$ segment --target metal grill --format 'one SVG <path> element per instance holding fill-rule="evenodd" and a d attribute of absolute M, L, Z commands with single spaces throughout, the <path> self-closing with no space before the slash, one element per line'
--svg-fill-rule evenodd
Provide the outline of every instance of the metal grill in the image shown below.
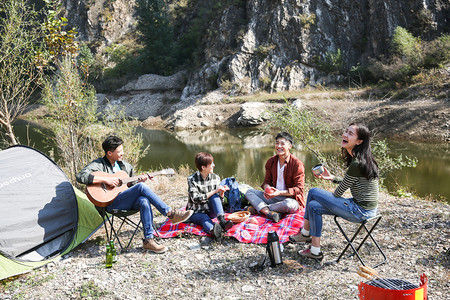
<path fill-rule="evenodd" d="M 419 288 L 419 286 L 415 284 L 409 282 L 405 280 L 399 279 L 388 279 L 379 278 L 366 282 L 369 285 L 386 289 L 395 290 L 406 290 L 415 289 Z"/>

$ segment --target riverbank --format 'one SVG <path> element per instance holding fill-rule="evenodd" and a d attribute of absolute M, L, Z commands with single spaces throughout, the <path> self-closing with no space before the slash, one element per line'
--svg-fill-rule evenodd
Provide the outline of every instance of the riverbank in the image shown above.
<path fill-rule="evenodd" d="M 215 244 L 201 249 L 198 236 L 188 235 L 160 241 L 169 247 L 169 251 L 161 255 L 151 254 L 142 250 L 139 238 L 135 239 L 131 249 L 119 255 L 119 261 L 110 269 L 104 269 L 104 233 L 103 228 L 86 242 L 67 255 L 61 260 L 12 280 L 5 280 L 0 287 L 0 297 L 4 299 L 182 299 L 269 299 L 273 298 L 284 299 L 302 298 L 309 299 L 358 299 L 358 284 L 364 280 L 356 274 L 359 264 L 357 259 L 345 258 L 337 264 L 332 263 L 345 245 L 331 217 L 325 217 L 322 245 L 325 258 L 321 263 L 299 258 L 297 251 L 304 248 L 300 245 L 285 244 L 283 255 L 284 265 L 272 269 L 267 265 L 263 271 L 254 271 L 251 267 L 261 261 L 265 252 L 263 245 L 244 244 L 228 238 L 223 244 Z M 450 235 L 450 206 L 442 203 L 426 201 L 409 197 L 405 198 L 395 197 L 381 192 L 379 211 L 384 216 L 375 233 L 376 238 L 387 255 L 389 262 L 377 268 L 381 277 L 404 279 L 416 284 L 423 272 L 429 277 L 428 294 L 430 299 L 445 299 L 450 286 L 450 253 L 448 242 Z M 186 173 L 170 177 L 157 177 L 150 185 L 171 207 L 183 207 L 186 203 Z M 374 253 L 367 259 L 378 259 L 373 245 L 362 248 L 364 253 Z M 166 218 L 156 213 L 155 226 L 159 227 Z"/>
<path fill-rule="evenodd" d="M 296 106 L 300 109 L 310 109 L 316 112 L 317 116 L 324 122 L 328 123 L 337 134 L 341 133 L 343 128 L 351 121 L 362 121 L 380 138 L 404 139 L 413 141 L 442 142 L 450 142 L 450 95 L 442 90 L 437 97 L 429 97 L 437 91 L 421 88 L 421 94 L 414 97 L 400 98 L 387 91 L 383 92 L 365 89 L 344 91 L 340 90 L 307 90 L 292 92 L 268 94 L 263 94 L 231 98 L 224 95 L 216 95 L 217 100 L 203 100 L 191 105 L 184 105 L 180 103 L 166 104 L 161 114 L 147 117 L 139 121 L 144 128 L 151 128 L 177 130 L 200 130 L 211 128 L 257 127 L 263 125 L 266 120 L 260 117 L 260 113 L 275 110 L 285 104 L 285 100 L 296 102 Z M 22 118 L 40 120 L 46 113 L 45 107 L 36 105 L 29 108 Z M 127 106 L 127 114 L 133 117 L 136 113 L 131 106 Z"/>

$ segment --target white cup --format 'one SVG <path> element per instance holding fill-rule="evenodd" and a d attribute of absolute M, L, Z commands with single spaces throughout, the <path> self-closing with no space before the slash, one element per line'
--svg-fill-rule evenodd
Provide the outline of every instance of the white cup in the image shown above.
<path fill-rule="evenodd" d="M 324 172 L 324 168 L 322 164 L 319 164 L 317 165 L 312 168 L 312 172 L 316 175 L 320 175 Z"/>

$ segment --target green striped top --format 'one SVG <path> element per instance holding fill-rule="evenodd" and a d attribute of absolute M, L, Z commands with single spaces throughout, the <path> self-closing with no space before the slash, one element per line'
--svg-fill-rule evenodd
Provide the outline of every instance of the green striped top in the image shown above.
<path fill-rule="evenodd" d="M 367 210 L 376 208 L 378 204 L 379 192 L 379 183 L 378 178 L 369 180 L 365 177 L 363 175 L 358 165 L 357 159 L 353 158 L 346 173 L 344 178 L 335 177 L 333 181 L 340 184 L 336 189 L 333 194 L 337 197 L 341 197 L 346 190 L 350 188 L 351 193 L 353 197 L 355 203 L 362 208 Z"/>

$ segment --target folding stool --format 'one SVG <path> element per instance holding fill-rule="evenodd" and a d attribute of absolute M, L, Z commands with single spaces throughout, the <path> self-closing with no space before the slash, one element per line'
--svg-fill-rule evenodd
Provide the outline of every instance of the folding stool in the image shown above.
<path fill-rule="evenodd" d="M 342 227 L 337 220 L 338 216 L 334 216 L 334 221 L 345 238 L 347 242 L 346 246 L 336 261 L 337 264 L 341 258 L 350 246 L 354 252 L 348 256 L 356 255 L 364 267 L 366 265 L 358 252 L 367 239 L 370 237 L 380 252 L 384 259 L 383 261 L 372 267 L 374 268 L 385 263 L 387 260 L 386 256 L 379 245 L 374 238 L 372 234 L 373 231 L 376 227 L 380 221 L 382 216 L 381 215 L 377 215 L 362 222 L 358 222 L 360 225 L 357 231 L 356 231 L 351 239 L 348 238 L 345 232 Z M 366 234 L 360 244 L 356 247 L 352 244 L 359 233 L 364 227 Z M 367 227 L 368 223 L 374 221 L 376 221 L 369 230 Z"/>
<path fill-rule="evenodd" d="M 110 212 L 106 212 L 106 207 L 101 207 L 95 206 L 100 215 L 102 216 L 108 241 L 113 240 L 117 240 L 119 244 L 122 251 L 128 248 L 135 236 L 139 229 L 142 229 L 141 220 L 137 223 L 130 219 L 129 216 L 140 212 L 137 210 L 132 210 L 114 209 Z M 120 239 L 120 233 L 122 228 L 125 223 L 133 228 L 133 232 L 128 242 L 125 247 L 122 245 L 122 241 Z M 114 221 L 116 217 L 121 221 L 118 229 L 114 229 Z M 109 230 L 107 224 L 107 223 L 109 223 Z M 106 215 L 109 214 L 110 216 Z"/>

